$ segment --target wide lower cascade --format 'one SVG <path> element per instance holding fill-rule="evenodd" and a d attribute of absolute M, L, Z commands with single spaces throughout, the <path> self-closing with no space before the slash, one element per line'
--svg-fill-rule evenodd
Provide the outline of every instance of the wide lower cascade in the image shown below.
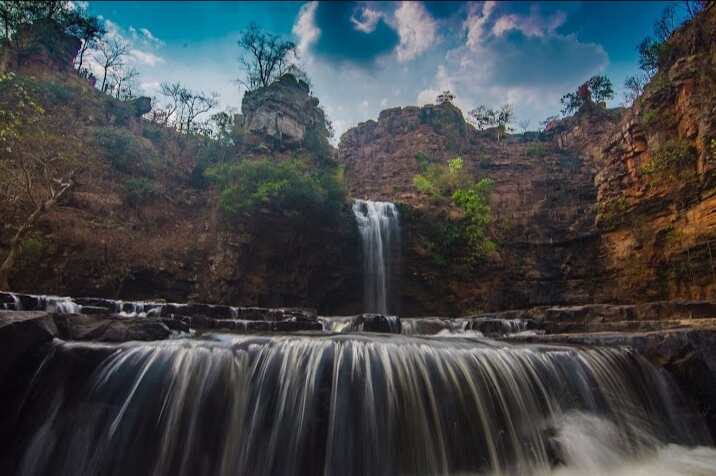
<path fill-rule="evenodd" d="M 691 412 L 667 376 L 627 349 L 512 345 L 484 339 L 446 339 L 392 335 L 316 335 L 267 337 L 208 334 L 203 337 L 113 345 L 54 342 L 27 388 L 15 425 L 14 449 L 18 475 L 386 475 L 483 474 L 487 475 L 714 474 L 716 450 L 697 446 L 711 443 L 701 418 Z"/>

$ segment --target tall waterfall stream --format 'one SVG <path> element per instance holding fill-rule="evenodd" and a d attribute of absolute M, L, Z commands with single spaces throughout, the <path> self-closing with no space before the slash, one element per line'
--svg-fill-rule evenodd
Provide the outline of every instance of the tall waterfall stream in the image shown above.
<path fill-rule="evenodd" d="M 361 236 L 363 252 L 364 296 L 364 312 L 386 314 L 395 312 L 395 282 L 399 272 L 398 266 L 400 251 L 400 231 L 399 216 L 397 208 L 393 203 L 363 200 L 354 200 L 353 211 Z"/>

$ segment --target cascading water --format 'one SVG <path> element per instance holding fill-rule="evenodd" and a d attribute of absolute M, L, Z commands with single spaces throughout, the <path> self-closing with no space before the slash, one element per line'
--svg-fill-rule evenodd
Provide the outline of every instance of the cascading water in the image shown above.
<path fill-rule="evenodd" d="M 700 446 L 711 442 L 700 417 L 689 412 L 667 376 L 627 349 L 581 349 L 551 346 L 516 346 L 483 339 L 440 339 L 394 335 L 355 335 L 254 337 L 217 334 L 194 339 L 108 345 L 55 342 L 29 385 L 13 431 L 15 471 L 21 475 L 424 475 L 473 474 L 496 475 L 714 475 L 716 450 Z"/>
<path fill-rule="evenodd" d="M 354 200 L 353 211 L 360 231 L 363 251 L 364 295 L 364 312 L 386 314 L 397 311 L 393 302 L 397 279 L 399 275 L 400 237 L 399 215 L 397 208 L 393 203 L 364 200 Z"/>

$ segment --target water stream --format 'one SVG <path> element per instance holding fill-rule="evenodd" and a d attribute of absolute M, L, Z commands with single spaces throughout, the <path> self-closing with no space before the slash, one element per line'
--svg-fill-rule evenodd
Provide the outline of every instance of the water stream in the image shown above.
<path fill-rule="evenodd" d="M 400 238 L 400 229 L 399 216 L 397 208 L 394 203 L 364 200 L 354 200 L 353 211 L 361 236 L 363 253 L 364 297 L 364 312 L 385 314 L 397 312 L 395 303 L 396 285 L 399 274 Z"/>
<path fill-rule="evenodd" d="M 157 342 L 108 345 L 55 342 L 37 371 L 22 408 L 16 430 L 19 475 L 465 475 L 714 475 L 716 452 L 700 416 L 693 414 L 668 376 L 628 349 L 598 349 L 508 344 L 480 338 L 447 339 L 380 334 L 249 336 L 217 334 Z"/>

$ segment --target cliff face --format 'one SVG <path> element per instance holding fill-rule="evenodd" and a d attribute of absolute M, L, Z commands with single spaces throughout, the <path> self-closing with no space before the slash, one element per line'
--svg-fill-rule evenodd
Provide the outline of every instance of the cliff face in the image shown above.
<path fill-rule="evenodd" d="M 709 298 L 716 292 L 716 200 L 714 170 L 716 109 L 714 43 L 716 8 L 711 7 L 696 20 L 675 33 L 670 43 L 678 59 L 666 74 L 657 75 L 632 109 L 590 110 L 556 122 L 544 134 L 513 136 L 499 144 L 490 131 L 479 132 L 467 124 L 452 104 L 384 110 L 376 121 L 367 121 L 348 131 L 341 139 L 339 151 L 351 192 L 358 197 L 390 200 L 406 204 L 405 220 L 406 262 L 403 267 L 403 308 L 410 313 L 463 312 L 474 309 L 517 308 L 544 304 L 598 302 L 636 302 L 672 298 Z M 443 162 L 460 155 L 478 177 L 490 177 L 495 184 L 491 199 L 494 221 L 491 232 L 498 244 L 498 252 L 476 268 L 468 269 L 455 262 L 440 267 L 431 261 L 423 241 L 431 222 L 440 219 L 440 211 L 426 210 L 412 183 L 412 177 L 419 172 L 419 153 Z"/>
<path fill-rule="evenodd" d="M 712 7 L 694 21 L 675 33 L 669 44 L 679 57 L 670 68 L 655 77 L 605 142 L 604 147 L 593 155 L 599 169 L 596 179 L 599 211 L 598 222 L 601 233 L 600 252 L 605 273 L 613 284 L 604 288 L 603 300 L 619 300 L 713 297 L 716 292 L 716 88 L 716 40 L 713 33 L 716 29 L 716 8 Z"/>
<path fill-rule="evenodd" d="M 589 155 L 577 150 L 559 147 L 557 141 L 534 136 L 512 136 L 498 143 L 493 131 L 479 132 L 465 122 L 459 110 L 450 104 L 434 106 L 397 108 L 383 111 L 377 121 L 368 121 L 346 132 L 339 145 L 339 160 L 344 164 L 349 188 L 355 196 L 394 201 L 408 205 L 404 209 L 403 311 L 408 314 L 463 312 L 470 310 L 524 307 L 552 303 L 589 301 L 594 295 L 592 270 L 596 267 L 598 240 L 594 225 L 596 193 L 594 182 L 595 171 Z M 492 232 L 498 243 L 498 252 L 474 270 L 454 262 L 437 266 L 425 244 L 429 224 L 445 211 L 429 209 L 411 181 L 421 169 L 417 158 L 420 154 L 442 162 L 460 156 L 477 177 L 489 177 L 495 183 L 490 203 L 495 214 Z"/>
<path fill-rule="evenodd" d="M 24 237 L 18 262 L 9 279 L 12 289 L 40 293 L 114 297 L 124 299 L 164 298 L 174 301 L 194 300 L 250 305 L 315 307 L 326 313 L 359 311 L 361 299 L 359 241 L 349 203 L 345 204 L 338 223 L 305 223 L 291 216 L 262 210 L 257 217 L 227 224 L 220 210 L 217 194 L 200 175 L 209 160 L 219 150 L 224 160 L 233 161 L 255 158 L 278 160 L 299 156 L 313 161 L 315 153 L 309 148 L 325 141 L 320 124 L 322 113 L 306 88 L 290 77 L 247 96 L 236 132 L 235 144 L 208 147 L 205 138 L 184 135 L 140 118 L 149 105 L 143 98 L 125 103 L 99 93 L 66 67 L 60 71 L 46 69 L 42 79 L 25 77 L 23 68 L 17 72 L 18 81 L 24 81 L 51 117 L 66 117 L 75 124 L 83 162 L 70 193 L 39 220 L 33 231 Z M 31 210 L 0 202 L 0 259 L 4 258 L 14 231 Z"/>

